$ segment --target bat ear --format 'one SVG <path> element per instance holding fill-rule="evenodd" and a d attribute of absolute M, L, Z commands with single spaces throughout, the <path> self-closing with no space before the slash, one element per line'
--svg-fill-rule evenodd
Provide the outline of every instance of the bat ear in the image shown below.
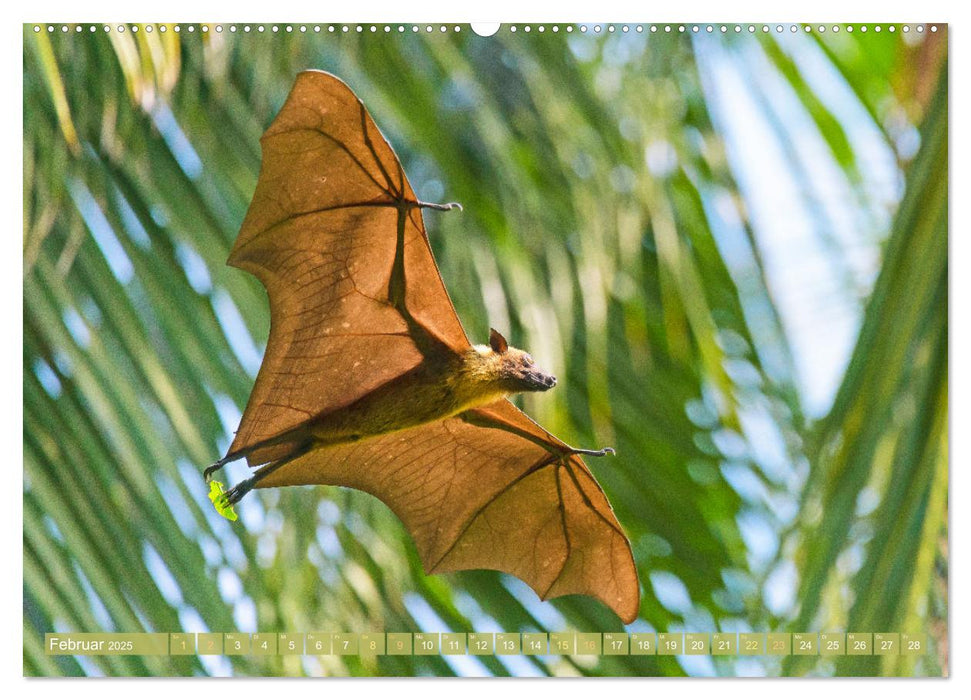
<path fill-rule="evenodd" d="M 502 354 L 506 352 L 508 348 L 508 345 L 506 340 L 499 332 L 494 329 L 490 329 L 490 335 L 489 342 L 492 349 L 497 353 Z"/>

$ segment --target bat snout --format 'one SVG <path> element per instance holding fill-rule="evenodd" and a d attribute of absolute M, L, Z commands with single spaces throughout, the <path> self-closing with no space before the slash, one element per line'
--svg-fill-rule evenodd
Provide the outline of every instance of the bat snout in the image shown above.
<path fill-rule="evenodd" d="M 546 374 L 540 371 L 531 371 L 526 376 L 526 381 L 529 386 L 530 390 L 537 391 L 546 391 L 553 388 L 557 382 L 556 378 L 552 375 Z"/>

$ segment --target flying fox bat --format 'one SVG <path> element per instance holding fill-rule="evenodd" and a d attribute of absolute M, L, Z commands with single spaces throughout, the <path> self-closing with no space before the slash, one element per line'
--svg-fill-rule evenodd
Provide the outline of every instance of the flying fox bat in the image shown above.
<path fill-rule="evenodd" d="M 427 204 L 416 197 L 393 150 L 350 88 L 331 74 L 311 70 L 301 73 L 279 114 L 261 139 L 263 158 L 257 189 L 227 263 L 256 275 L 268 290 L 271 328 L 264 359 L 235 439 L 225 457 L 206 470 L 206 479 L 228 462 L 245 457 L 255 474 L 213 500 L 226 511 L 252 489 L 314 484 L 346 486 L 368 492 L 387 504 L 411 533 L 427 573 L 491 568 L 520 577 L 544 599 L 570 594 L 586 594 L 600 599 L 628 623 L 637 617 L 640 590 L 631 548 L 605 496 L 579 455 L 602 455 L 613 451 L 574 449 L 540 427 L 506 399 L 512 393 L 550 390 L 557 381 L 492 329 L 488 345 L 472 345 L 467 338 L 434 261 L 420 210 L 448 210 L 458 205 Z"/>

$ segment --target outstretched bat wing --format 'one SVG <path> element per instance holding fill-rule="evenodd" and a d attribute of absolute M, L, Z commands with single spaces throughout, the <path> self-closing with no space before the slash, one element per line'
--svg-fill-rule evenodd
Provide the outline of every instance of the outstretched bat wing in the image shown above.
<path fill-rule="evenodd" d="M 630 547 L 602 491 L 578 455 L 504 400 L 446 419 L 345 444 L 286 445 L 277 438 L 324 414 L 333 413 L 444 353 L 464 353 L 470 346 L 432 258 L 418 203 L 397 158 L 358 99 L 344 83 L 326 72 L 302 72 L 279 115 L 262 138 L 263 162 L 257 188 L 229 262 L 256 275 L 268 290 L 272 326 L 265 358 L 228 458 L 245 455 L 252 465 L 281 460 L 254 483 L 260 488 L 300 484 L 330 484 L 357 488 L 379 497 L 398 515 L 413 536 L 427 572 L 485 568 L 509 572 L 526 581 L 543 599 L 577 593 L 598 597 L 628 623 L 636 616 L 639 604 L 638 581 Z"/>
<path fill-rule="evenodd" d="M 410 531 L 427 573 L 474 569 L 491 569 L 511 573 L 526 582 L 543 600 L 569 594 L 585 594 L 602 600 L 627 624 L 636 617 L 639 606 L 639 585 L 631 549 L 603 492 L 580 457 L 505 400 L 445 420 L 353 443 L 313 450 L 257 483 L 258 488 L 305 484 L 342 485 L 368 492 L 386 503 Z"/>
<path fill-rule="evenodd" d="M 360 101 L 342 81 L 322 71 L 301 72 L 283 108 L 262 139 L 262 167 L 253 199 L 228 263 L 256 275 L 267 289 L 271 312 L 271 328 L 265 357 L 230 453 L 237 453 L 297 426 L 319 414 L 347 404 L 418 365 L 423 357 L 422 339 L 458 351 L 470 346 L 435 265 L 416 199 L 397 158 Z M 249 453 L 251 465 L 277 457 L 272 448 Z"/>

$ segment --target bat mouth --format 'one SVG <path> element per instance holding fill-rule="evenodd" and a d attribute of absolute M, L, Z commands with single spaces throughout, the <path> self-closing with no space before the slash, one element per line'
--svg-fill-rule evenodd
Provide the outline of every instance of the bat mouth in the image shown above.
<path fill-rule="evenodd" d="M 546 391 L 553 388 L 556 384 L 557 380 L 554 376 L 541 373 L 542 372 L 528 372 L 524 378 L 529 390 L 534 391 Z"/>

